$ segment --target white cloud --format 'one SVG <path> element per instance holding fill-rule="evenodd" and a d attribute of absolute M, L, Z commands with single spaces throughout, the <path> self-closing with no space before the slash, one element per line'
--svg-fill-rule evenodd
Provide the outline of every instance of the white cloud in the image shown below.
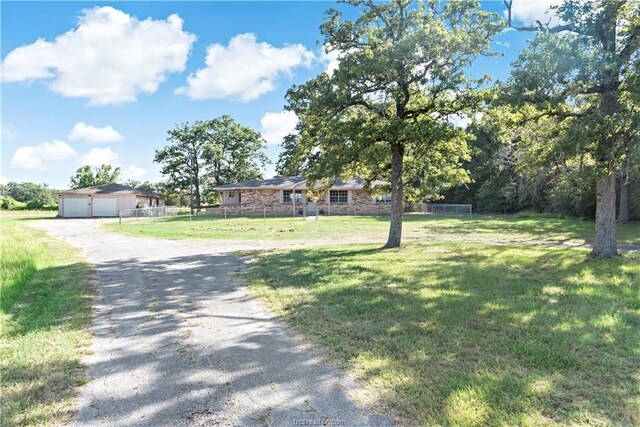
<path fill-rule="evenodd" d="M 82 165 L 87 165 L 91 166 L 96 167 L 100 166 L 104 164 L 113 164 L 117 162 L 118 158 L 118 154 L 113 150 L 109 147 L 105 148 L 93 148 L 86 154 L 79 159 L 79 163 Z"/>
<path fill-rule="evenodd" d="M 6 123 L 0 123 L 0 134 L 3 139 L 7 139 L 10 140 L 15 139 L 16 135 L 15 128 L 13 125 Z"/>
<path fill-rule="evenodd" d="M 3 176 L 1 176 L 0 179 L 0 185 L 6 185 L 9 181 L 9 179 Z"/>
<path fill-rule="evenodd" d="M 62 160 L 76 156 L 77 154 L 74 149 L 63 141 L 55 140 L 51 142 L 47 142 L 34 146 L 26 146 L 18 148 L 11 159 L 11 166 L 15 168 L 38 170 L 47 170 L 43 162 L 51 160 Z"/>
<path fill-rule="evenodd" d="M 340 63 L 339 56 L 339 52 L 335 50 L 326 53 L 327 46 L 324 46 L 321 50 L 320 56 L 319 57 L 319 61 L 326 64 L 326 67 L 324 72 L 330 76 L 332 75 L 334 71 L 338 69 Z"/>
<path fill-rule="evenodd" d="M 187 85 L 176 90 L 177 94 L 184 94 L 193 99 L 220 99 L 231 98 L 246 102 L 256 98 L 275 89 L 276 81 L 283 76 L 290 76 L 295 68 L 302 66 L 309 67 L 316 56 L 301 44 L 287 45 L 279 49 L 265 42 L 258 43 L 254 34 L 246 33 L 234 36 L 226 47 L 218 43 L 208 46 L 205 60 L 206 66 L 199 69 L 187 78 Z"/>
<path fill-rule="evenodd" d="M 142 177 L 146 174 L 146 170 L 135 165 L 131 164 L 127 169 L 125 173 L 126 177 L 129 179 L 141 178 Z"/>
<path fill-rule="evenodd" d="M 119 104 L 134 101 L 140 93 L 154 93 L 169 73 L 178 73 L 184 70 L 195 36 L 182 30 L 183 20 L 177 15 L 171 15 L 165 20 L 140 20 L 119 10 L 107 6 L 84 10 L 76 28 L 68 31 L 50 42 L 40 38 L 32 44 L 19 47 L 9 52 L 2 63 L 2 82 L 26 82 L 43 79 L 52 91 L 65 97 L 86 98 L 91 105 Z"/>
<path fill-rule="evenodd" d="M 554 12 L 549 10 L 550 7 L 562 4 L 564 0 L 514 0 L 512 8 L 512 19 L 520 21 L 526 24 L 534 23 L 535 21 L 540 20 L 544 25 L 548 22 L 552 25 L 558 24 L 559 20 L 555 17 Z"/>
<path fill-rule="evenodd" d="M 74 126 L 67 137 L 72 140 L 82 140 L 91 143 L 97 143 L 95 144 L 104 143 L 117 142 L 123 139 L 122 135 L 118 132 L 110 125 L 101 128 L 86 124 L 82 122 L 78 122 Z"/>
<path fill-rule="evenodd" d="M 261 133 L 263 137 L 269 145 L 276 145 L 280 144 L 285 136 L 294 131 L 299 119 L 293 111 L 283 111 L 278 113 L 274 112 L 267 112 L 260 121 L 261 127 Z"/>

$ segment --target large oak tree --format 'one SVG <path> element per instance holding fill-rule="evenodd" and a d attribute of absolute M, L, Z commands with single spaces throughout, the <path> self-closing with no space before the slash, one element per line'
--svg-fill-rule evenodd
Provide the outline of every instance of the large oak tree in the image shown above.
<path fill-rule="evenodd" d="M 515 63 L 511 78 L 512 102 L 518 105 L 530 104 L 546 116 L 553 116 L 563 121 L 576 149 L 593 155 L 599 172 L 596 188 L 596 232 L 593 253 L 598 256 L 612 257 L 617 255 L 616 227 L 616 178 L 618 170 L 629 152 L 630 139 L 637 130 L 637 100 L 640 87 L 638 83 L 640 36 L 640 2 L 633 0 L 566 0 L 554 10 L 561 23 L 553 27 L 540 21 L 528 26 L 513 26 L 511 20 L 512 0 L 504 0 L 508 9 L 509 25 L 518 30 L 538 32 L 530 44 Z"/>
<path fill-rule="evenodd" d="M 203 184 L 213 186 L 232 182 L 255 179 L 262 177 L 261 168 L 268 160 L 263 151 L 266 143 L 259 133 L 234 121 L 230 116 L 225 115 L 215 119 L 181 124 L 168 131 L 167 140 L 169 144 L 161 149 L 156 150 L 154 162 L 161 164 L 161 174 L 167 178 L 167 184 L 177 190 L 193 191 L 195 206 L 199 208 L 201 204 Z"/>
<path fill-rule="evenodd" d="M 340 62 L 339 68 L 331 74 L 323 74 L 302 85 L 291 88 L 287 94 L 288 108 L 296 113 L 300 119 L 299 134 L 295 140 L 288 140 L 287 158 L 280 163 L 301 171 L 310 179 L 332 179 L 357 175 L 364 177 L 369 183 L 379 178 L 389 182 L 392 196 L 390 229 L 386 247 L 398 247 L 401 243 L 405 183 L 409 183 L 416 197 L 445 182 L 464 178 L 461 162 L 467 155 L 465 131 L 451 124 L 452 115 L 471 114 L 479 102 L 478 90 L 485 80 L 470 78 L 469 67 L 477 56 L 491 54 L 489 48 L 493 36 L 503 28 L 503 21 L 498 15 L 481 10 L 479 1 L 467 0 L 413 2 L 408 0 L 395 0 L 387 2 L 351 0 L 346 2 L 359 10 L 359 18 L 346 20 L 338 10 L 329 9 L 321 29 L 327 51 L 336 53 Z"/>

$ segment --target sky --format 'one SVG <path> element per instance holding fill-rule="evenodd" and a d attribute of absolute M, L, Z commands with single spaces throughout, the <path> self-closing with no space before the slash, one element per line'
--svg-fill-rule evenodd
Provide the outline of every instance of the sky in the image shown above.
<path fill-rule="evenodd" d="M 68 188 L 70 177 L 79 166 L 109 163 L 121 167 L 124 179 L 160 181 L 159 167 L 153 163 L 154 150 L 166 145 L 166 132 L 179 123 L 210 119 L 227 113 L 241 124 L 261 132 L 267 143 L 266 154 L 274 162 L 265 169 L 265 176 L 273 176 L 282 138 L 296 125 L 296 116 L 283 110 L 286 90 L 337 66 L 335 58 L 324 53 L 319 28 L 328 7 L 344 9 L 346 16 L 354 16 L 352 8 L 330 2 L 291 1 L 285 2 L 15 2 L 1 1 L 0 6 L 0 76 L 1 183 L 27 181 L 45 183 L 56 189 Z M 511 63 L 525 46 L 532 34 L 506 30 L 495 39 L 492 48 L 502 56 L 478 59 L 470 71 L 474 76 L 489 75 L 495 80 L 508 78 Z M 514 0 L 514 19 L 527 24 L 543 16 L 549 5 L 559 0 Z M 499 13 L 505 12 L 501 1 L 483 1 L 483 8 Z"/>

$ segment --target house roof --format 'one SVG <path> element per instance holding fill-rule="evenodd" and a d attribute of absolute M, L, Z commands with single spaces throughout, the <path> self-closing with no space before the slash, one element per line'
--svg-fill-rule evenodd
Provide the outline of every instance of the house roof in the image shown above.
<path fill-rule="evenodd" d="M 125 195 L 130 194 L 157 197 L 161 198 L 163 197 L 152 192 L 136 189 L 132 187 L 120 184 L 113 183 L 107 184 L 96 186 L 67 190 L 59 192 L 60 195 L 105 195 L 109 194 L 120 195 Z"/>
<path fill-rule="evenodd" d="M 275 177 L 270 179 L 260 180 L 254 180 L 222 185 L 213 188 L 213 190 L 221 191 L 226 190 L 266 189 L 298 189 L 303 190 L 307 189 L 306 180 L 302 177 Z M 346 180 L 337 179 L 331 187 L 331 189 L 364 189 L 366 181 L 362 178 L 351 178 Z M 386 184 L 381 181 L 375 181 L 371 186 L 382 186 Z"/>

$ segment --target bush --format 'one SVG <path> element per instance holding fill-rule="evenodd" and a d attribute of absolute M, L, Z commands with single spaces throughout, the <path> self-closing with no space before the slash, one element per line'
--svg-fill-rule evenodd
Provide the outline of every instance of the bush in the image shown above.
<path fill-rule="evenodd" d="M 499 174 L 490 178 L 481 185 L 476 197 L 477 210 L 481 212 L 504 213 L 513 213 L 519 211 L 519 201 L 517 183 L 517 179 L 510 174 Z"/>
<path fill-rule="evenodd" d="M 596 187 L 597 175 L 594 167 L 586 167 L 581 171 L 574 171 L 559 175 L 555 178 L 549 193 L 549 209 L 551 213 L 586 218 L 594 218 L 596 207 Z"/>
<path fill-rule="evenodd" d="M 16 210 L 25 209 L 27 205 L 26 203 L 21 202 L 17 201 L 11 197 L 9 196 L 0 196 L 0 209 L 5 210 Z"/>

